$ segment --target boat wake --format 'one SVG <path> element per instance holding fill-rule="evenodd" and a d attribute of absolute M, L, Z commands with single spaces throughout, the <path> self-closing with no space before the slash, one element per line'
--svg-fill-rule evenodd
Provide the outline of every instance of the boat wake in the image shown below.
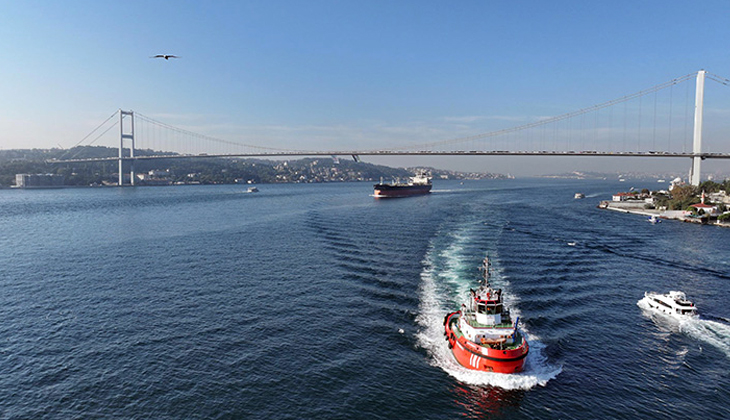
<path fill-rule="evenodd" d="M 563 369 L 549 364 L 544 352 L 544 346 L 537 335 L 531 333 L 521 325 L 521 329 L 528 341 L 530 348 L 523 372 L 510 374 L 477 371 L 465 368 L 457 362 L 444 337 L 444 316 L 466 301 L 471 287 L 475 287 L 476 277 L 472 270 L 475 265 L 465 254 L 465 250 L 470 244 L 470 233 L 466 229 L 451 235 L 451 243 L 439 252 L 433 242 L 424 262 L 425 267 L 421 274 L 420 299 L 420 310 L 416 320 L 420 327 L 417 337 L 418 344 L 428 352 L 431 364 L 442 369 L 456 379 L 467 384 L 496 386 L 508 390 L 522 389 L 526 390 L 538 386 L 545 386 L 549 380 L 555 378 Z M 499 269 L 495 266 L 492 283 L 508 292 L 509 284 L 506 278 L 499 275 Z M 519 301 L 516 297 L 506 292 L 513 316 L 521 316 L 514 304 Z M 495 253 L 490 251 L 490 260 L 495 261 Z M 485 256 L 479 254 L 477 261 Z"/>
<path fill-rule="evenodd" d="M 730 326 L 726 323 L 703 318 L 692 317 L 680 318 L 662 314 L 655 311 L 650 308 L 646 297 L 638 301 L 637 305 L 641 308 L 644 315 L 650 318 L 661 327 L 666 328 L 673 332 L 683 333 L 692 338 L 709 344 L 719 349 L 728 357 L 730 357 Z"/>

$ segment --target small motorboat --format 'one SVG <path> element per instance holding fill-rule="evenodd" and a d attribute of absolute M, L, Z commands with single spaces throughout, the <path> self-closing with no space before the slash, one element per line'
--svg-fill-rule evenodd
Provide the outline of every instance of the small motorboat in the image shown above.
<path fill-rule="evenodd" d="M 653 224 L 661 223 L 661 219 L 659 219 L 656 215 L 652 215 L 647 221 Z"/>
<path fill-rule="evenodd" d="M 574 198 L 575 199 L 581 199 L 585 198 L 585 195 L 582 193 L 575 193 Z"/>
<path fill-rule="evenodd" d="M 257 187 L 253 186 L 254 187 L 249 187 L 247 190 L 248 193 L 254 193 L 259 192 L 259 189 Z"/>

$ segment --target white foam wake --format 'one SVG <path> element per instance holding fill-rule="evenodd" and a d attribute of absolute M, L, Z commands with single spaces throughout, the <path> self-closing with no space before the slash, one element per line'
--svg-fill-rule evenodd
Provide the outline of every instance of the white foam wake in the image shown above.
<path fill-rule="evenodd" d="M 652 319 L 658 324 L 674 331 L 683 333 L 697 340 L 704 342 L 720 349 L 726 356 L 730 357 L 730 325 L 715 321 L 696 317 L 676 317 L 660 313 L 652 310 L 648 304 L 647 298 L 645 297 L 636 303 L 642 310 L 644 314 Z"/>
<path fill-rule="evenodd" d="M 420 301 L 420 310 L 416 320 L 422 328 L 417 335 L 418 344 L 429 352 L 431 365 L 441 368 L 450 375 L 462 382 L 474 385 L 490 385 L 509 390 L 518 389 L 529 389 L 539 385 L 543 386 L 561 372 L 561 367 L 550 366 L 544 354 L 544 346 L 537 336 L 522 328 L 530 346 L 523 373 L 505 374 L 475 371 L 465 368 L 456 361 L 445 339 L 443 322 L 445 315 L 455 309 L 447 306 L 453 305 L 446 296 L 445 284 L 449 284 L 451 289 L 456 289 L 458 295 L 466 299 L 469 287 L 475 287 L 471 279 L 465 279 L 457 272 L 464 258 L 459 254 L 461 249 L 459 243 L 467 238 L 461 237 L 456 242 L 451 244 L 445 251 L 436 255 L 431 249 L 424 262 L 426 267 L 421 274 Z M 433 259 L 445 257 L 444 268 L 436 272 Z M 494 284 L 506 290 L 506 295 L 510 296 L 507 290 L 508 282 L 503 279 L 495 279 Z M 519 313 L 515 307 L 510 306 L 513 317 L 519 317 Z M 519 300 L 512 295 L 507 303 L 513 305 Z M 490 259 L 494 262 L 494 255 L 490 255 Z"/>

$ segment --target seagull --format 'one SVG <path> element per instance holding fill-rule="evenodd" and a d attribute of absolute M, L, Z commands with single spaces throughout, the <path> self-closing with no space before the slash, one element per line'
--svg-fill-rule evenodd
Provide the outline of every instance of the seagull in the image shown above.
<path fill-rule="evenodd" d="M 178 56 L 166 54 L 159 54 L 157 55 L 149 57 L 152 58 L 163 58 L 166 60 L 168 60 L 170 58 L 179 58 Z"/>

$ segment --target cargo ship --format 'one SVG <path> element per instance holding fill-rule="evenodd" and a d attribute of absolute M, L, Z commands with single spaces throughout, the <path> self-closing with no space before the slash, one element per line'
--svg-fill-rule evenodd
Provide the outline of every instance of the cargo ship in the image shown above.
<path fill-rule="evenodd" d="M 448 345 L 457 361 L 466 368 L 479 371 L 502 373 L 515 373 L 523 370 L 529 346 L 523 334 L 518 328 L 519 318 L 513 322 L 508 308 L 503 303 L 501 289 L 495 290 L 489 285 L 490 263 L 487 256 L 480 268 L 483 272 L 483 282 L 477 290 L 471 289 L 468 303 L 462 304 L 461 310 L 447 314 L 444 319 L 445 334 Z"/>
<path fill-rule="evenodd" d="M 431 178 L 428 174 L 421 172 L 410 178 L 406 183 L 395 181 L 391 183 L 385 183 L 381 182 L 374 185 L 374 192 L 373 196 L 376 198 L 389 198 L 404 197 L 422 195 L 430 193 L 432 187 Z"/>

